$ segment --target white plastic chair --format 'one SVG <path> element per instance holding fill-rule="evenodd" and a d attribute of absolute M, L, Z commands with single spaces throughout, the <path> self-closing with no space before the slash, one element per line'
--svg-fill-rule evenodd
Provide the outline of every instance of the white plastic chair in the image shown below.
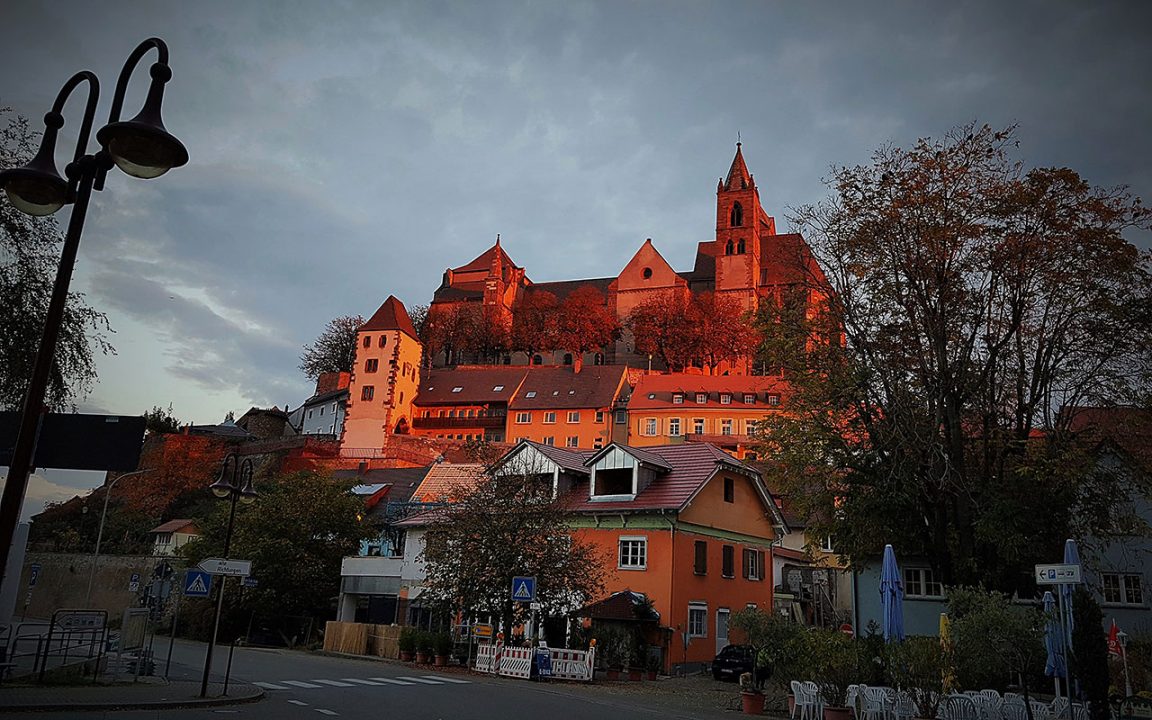
<path fill-rule="evenodd" d="M 794 681 L 791 684 L 795 701 L 795 705 L 792 716 L 793 720 L 797 709 L 800 714 L 800 720 L 822 720 L 822 708 L 819 703 L 819 694 L 814 683 Z"/>
<path fill-rule="evenodd" d="M 982 720 L 1001 720 L 1001 715 L 1000 710 L 1003 702 L 998 693 L 994 697 L 986 694 L 987 691 L 980 691 L 970 696 L 977 709 L 981 716 Z"/>
<path fill-rule="evenodd" d="M 802 701 L 803 689 L 800 682 L 796 680 L 792 680 L 790 683 L 790 687 L 794 702 L 790 714 L 790 720 L 795 720 L 797 710 L 801 710 L 803 713 L 801 702 Z"/>
<path fill-rule="evenodd" d="M 893 713 L 895 720 L 909 720 L 915 717 L 917 710 L 909 695 L 903 691 L 897 691 L 895 694 L 895 701 L 893 709 Z"/>
<path fill-rule="evenodd" d="M 825 704 L 822 694 L 817 683 L 811 681 L 807 681 L 802 684 L 810 703 L 812 716 L 810 720 L 823 720 L 823 712 Z"/>
<path fill-rule="evenodd" d="M 1032 700 L 1031 699 L 1030 704 L 1034 720 L 1052 720 L 1052 715 L 1048 704 L 1040 701 Z"/>
<path fill-rule="evenodd" d="M 854 715 L 859 715 L 859 708 L 857 703 L 859 698 L 859 691 L 860 685 L 856 684 L 848 685 L 846 701 L 847 701 L 847 706 L 853 710 Z"/>
<path fill-rule="evenodd" d="M 1068 710 L 1069 706 L 1068 698 L 1064 697 L 1057 697 L 1053 699 L 1049 705 L 1049 709 L 1052 717 L 1057 718 L 1065 717 L 1069 716 Z"/>
<path fill-rule="evenodd" d="M 1005 697 L 1001 705 L 1000 712 L 1002 720 L 1028 720 L 1027 711 L 1022 699 L 1018 696 L 1014 698 L 1008 697 L 1010 693 L 1005 693 Z"/>
<path fill-rule="evenodd" d="M 1074 703 L 1072 705 L 1072 716 L 1073 720 L 1088 720 L 1089 716 L 1088 712 L 1088 708 L 1086 704 Z"/>
<path fill-rule="evenodd" d="M 961 694 L 953 694 L 946 697 L 941 705 L 941 716 L 946 720 L 981 720 L 979 711 L 971 697 Z"/>
<path fill-rule="evenodd" d="M 887 698 L 883 688 L 876 687 L 872 687 L 861 685 L 859 688 L 859 696 L 863 699 L 861 717 L 865 720 L 887 720 Z"/>

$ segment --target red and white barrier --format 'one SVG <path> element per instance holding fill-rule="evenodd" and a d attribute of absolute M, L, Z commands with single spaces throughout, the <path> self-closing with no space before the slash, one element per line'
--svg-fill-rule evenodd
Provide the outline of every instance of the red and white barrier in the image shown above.
<path fill-rule="evenodd" d="M 524 679 L 530 679 L 536 648 L 508 648 L 500 644 L 478 646 L 474 667 L 476 671 Z M 592 680 L 593 675 L 595 647 L 586 651 L 549 648 L 552 666 L 552 678 L 587 682 Z"/>

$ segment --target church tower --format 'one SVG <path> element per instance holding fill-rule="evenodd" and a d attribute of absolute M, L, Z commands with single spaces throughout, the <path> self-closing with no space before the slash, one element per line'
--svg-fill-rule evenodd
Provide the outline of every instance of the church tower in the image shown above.
<path fill-rule="evenodd" d="M 349 397 L 341 446 L 349 448 L 381 448 L 387 435 L 409 433 L 412 419 L 412 404 L 418 389 L 422 347 L 410 318 L 403 304 L 393 296 L 389 296 L 372 317 L 358 329 L 356 356 L 349 391 Z"/>
<path fill-rule="evenodd" d="M 746 166 L 739 141 L 727 178 L 720 179 L 717 190 L 716 237 L 713 250 L 715 261 L 715 292 L 739 295 L 747 310 L 755 309 L 757 287 L 763 283 L 760 273 L 763 237 L 775 234 L 774 219 L 766 214 L 761 205 L 757 186 Z"/>

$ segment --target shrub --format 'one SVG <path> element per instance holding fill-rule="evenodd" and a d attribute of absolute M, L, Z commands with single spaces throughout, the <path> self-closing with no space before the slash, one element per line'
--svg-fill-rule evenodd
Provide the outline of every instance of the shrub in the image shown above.
<path fill-rule="evenodd" d="M 432 642 L 434 654 L 438 656 L 448 656 L 451 652 L 453 644 L 452 639 L 450 634 L 445 632 L 440 632 L 433 636 Z"/>
<path fill-rule="evenodd" d="M 944 694 L 944 677 L 949 665 L 948 656 L 939 639 L 930 637 L 910 637 L 902 642 L 890 644 L 887 649 L 889 674 L 893 684 L 907 693 L 915 706 L 918 718 L 935 718 Z"/>
<path fill-rule="evenodd" d="M 847 707 L 847 694 L 849 685 L 858 683 L 862 675 L 859 647 L 853 639 L 838 631 L 814 631 L 811 635 L 811 668 L 823 699 L 829 707 Z"/>
<path fill-rule="evenodd" d="M 398 649 L 402 652 L 410 653 L 415 651 L 416 647 L 416 635 L 418 631 L 414 628 L 410 627 L 404 627 L 401 631 L 398 640 Z"/>

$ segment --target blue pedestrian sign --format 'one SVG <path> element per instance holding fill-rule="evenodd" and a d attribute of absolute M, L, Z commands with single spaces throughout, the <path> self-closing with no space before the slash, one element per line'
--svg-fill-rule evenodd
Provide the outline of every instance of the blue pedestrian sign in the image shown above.
<path fill-rule="evenodd" d="M 210 592 L 212 581 L 212 576 L 207 572 L 197 569 L 187 569 L 185 573 L 183 584 L 183 593 L 185 597 L 208 597 Z"/>
<path fill-rule="evenodd" d="M 513 578 L 511 600 L 523 602 L 531 602 L 535 600 L 536 596 L 535 584 L 537 579 L 533 576 L 529 577 L 518 576 Z"/>

